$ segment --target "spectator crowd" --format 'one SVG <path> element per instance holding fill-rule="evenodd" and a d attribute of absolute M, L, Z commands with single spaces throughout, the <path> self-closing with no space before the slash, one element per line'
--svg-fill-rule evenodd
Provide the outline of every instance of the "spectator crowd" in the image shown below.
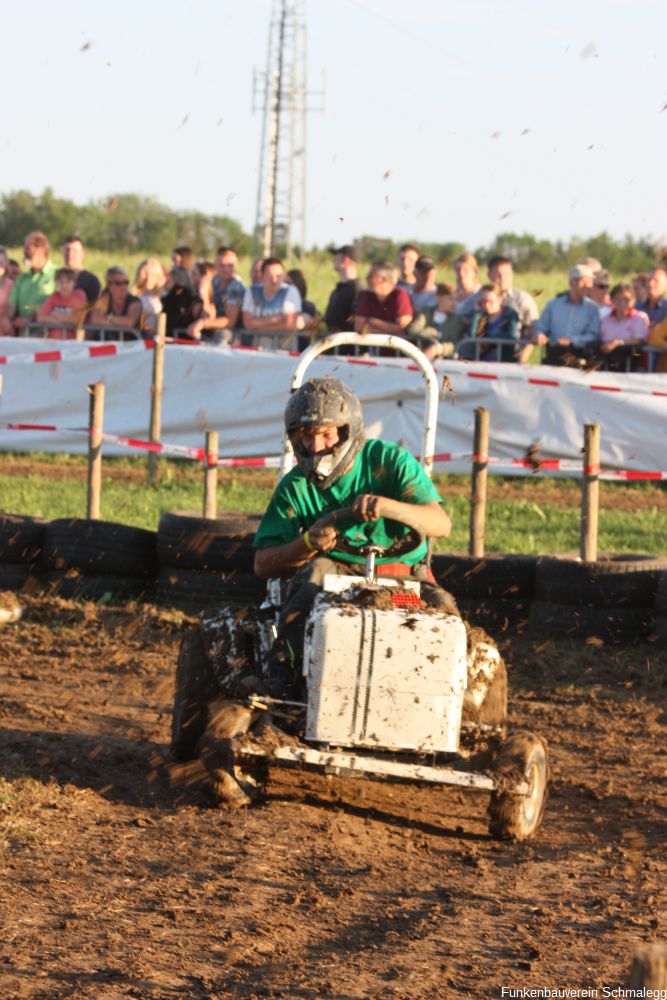
<path fill-rule="evenodd" d="M 359 275 L 362 260 L 355 245 L 344 245 L 331 251 L 337 279 L 322 314 L 309 299 L 305 274 L 299 269 L 288 270 L 277 256 L 253 261 L 247 285 L 238 273 L 239 259 L 233 247 L 219 246 L 214 261 L 200 260 L 189 246 L 175 247 L 168 270 L 154 257 L 140 262 L 132 281 L 123 266 L 108 267 L 103 283 L 84 267 L 85 247 L 79 235 L 68 236 L 62 247 L 63 267 L 52 263 L 50 242 L 43 232 L 31 232 L 24 241 L 24 269 L 0 246 L 0 336 L 25 335 L 31 327 L 56 339 L 72 339 L 84 325 L 86 338 L 153 336 L 160 313 L 165 315 L 167 335 L 189 340 L 250 345 L 265 337 L 275 347 L 298 344 L 299 349 L 325 333 L 346 331 L 396 333 L 418 345 L 430 358 L 447 357 L 523 363 L 535 359 L 535 348 L 546 364 L 636 371 L 650 369 L 667 372 L 667 267 L 662 263 L 628 281 L 612 282 L 602 263 L 588 256 L 577 262 L 568 272 L 568 288 L 547 302 L 541 314 L 531 293 L 515 287 L 512 261 L 497 255 L 487 261 L 485 283 L 474 255 L 462 252 L 453 262 L 454 282 L 436 282 L 436 262 L 412 243 L 401 246 L 397 260 L 371 263 L 364 288 Z"/>

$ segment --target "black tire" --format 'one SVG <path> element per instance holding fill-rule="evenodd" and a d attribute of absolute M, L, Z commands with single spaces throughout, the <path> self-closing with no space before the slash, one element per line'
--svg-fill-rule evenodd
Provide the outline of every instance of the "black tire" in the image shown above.
<path fill-rule="evenodd" d="M 64 572 L 52 571 L 40 575 L 40 580 L 44 585 L 48 594 L 66 599 L 96 601 L 108 601 L 115 603 L 141 599 L 148 600 L 154 598 L 155 586 L 153 581 L 140 578 L 124 578 L 105 576 L 85 576 L 72 571 Z"/>
<path fill-rule="evenodd" d="M 659 616 L 667 616 L 667 570 L 659 572 L 656 589 L 655 604 L 656 614 Z"/>
<path fill-rule="evenodd" d="M 508 689 L 506 665 L 495 644 L 483 629 L 466 626 L 467 639 L 468 681 L 463 704 L 462 721 L 480 725 L 490 725 L 505 729 L 507 716 L 507 699 Z M 490 671 L 492 675 L 490 683 L 487 678 Z M 479 700 L 483 691 L 483 700 Z"/>
<path fill-rule="evenodd" d="M 0 562 L 21 563 L 31 564 L 39 559 L 42 549 L 47 521 L 41 518 L 0 513 Z"/>
<path fill-rule="evenodd" d="M 91 575 L 154 579 L 157 572 L 155 532 L 112 522 L 72 518 L 55 520 L 49 523 L 46 528 L 42 558 L 42 568 L 53 570 L 77 569 Z"/>
<path fill-rule="evenodd" d="M 532 598 L 535 591 L 535 568 L 538 556 L 530 555 L 493 553 L 482 557 L 476 557 L 452 554 L 437 554 L 432 557 L 431 568 L 439 584 L 454 594 L 456 598 L 463 597 L 488 597 L 500 599 Z"/>
<path fill-rule="evenodd" d="M 667 616 L 656 617 L 652 631 L 649 639 L 653 640 L 656 644 L 656 648 L 661 652 L 667 652 Z"/>
<path fill-rule="evenodd" d="M 185 570 L 163 567 L 159 572 L 157 586 L 157 597 L 158 603 L 202 610 L 228 604 L 243 606 L 258 604 L 263 600 L 266 590 L 266 584 L 253 574 L 234 572 L 227 574 L 205 570 Z"/>
<path fill-rule="evenodd" d="M 184 636 L 180 647 L 176 673 L 170 749 L 172 756 L 179 761 L 187 761 L 196 758 L 198 743 L 206 728 L 208 703 L 217 693 L 217 684 L 209 661 L 206 656 L 201 638 L 200 630 L 197 625 Z"/>
<path fill-rule="evenodd" d="M 30 572 L 28 564 L 24 563 L 0 563 L 0 590 L 6 590 L 13 591 L 21 589 L 28 577 Z"/>
<path fill-rule="evenodd" d="M 205 519 L 188 511 L 165 512 L 160 519 L 157 536 L 157 551 L 160 564 L 180 569 L 229 571 L 233 570 L 252 573 L 254 561 L 253 539 L 261 519 L 260 515 L 246 514 L 238 512 L 224 512 L 216 519 Z"/>
<path fill-rule="evenodd" d="M 572 605 L 584 605 L 603 608 L 645 608 L 654 605 L 659 572 L 667 569 L 667 557 L 657 557 L 642 555 L 621 554 L 617 555 L 602 556 L 595 562 L 586 563 L 568 556 L 544 556 L 538 560 L 536 572 L 536 595 L 539 600 Z"/>
<path fill-rule="evenodd" d="M 460 597 L 457 601 L 462 617 L 472 625 L 488 629 L 493 632 L 521 629 L 527 625 L 530 608 L 530 602 L 526 600 L 522 601 L 505 599 Z"/>
<path fill-rule="evenodd" d="M 546 743 L 542 738 L 530 732 L 523 731 L 512 734 L 501 744 L 492 769 L 499 780 L 500 788 L 492 793 L 488 809 L 490 834 L 497 839 L 521 841 L 531 837 L 541 825 L 548 792 L 548 759 Z M 522 780 L 527 781 L 530 789 L 528 796 L 516 795 L 510 785 Z"/>
<path fill-rule="evenodd" d="M 612 643 L 635 640 L 649 634 L 653 624 L 653 610 L 645 608 L 607 608 L 565 605 L 534 601 L 530 607 L 529 628 L 559 636 L 596 637 Z"/>

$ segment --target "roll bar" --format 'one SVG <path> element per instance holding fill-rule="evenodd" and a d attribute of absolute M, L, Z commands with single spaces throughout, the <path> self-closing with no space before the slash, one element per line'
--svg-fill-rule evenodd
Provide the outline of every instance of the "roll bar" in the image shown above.
<path fill-rule="evenodd" d="M 438 379 L 431 363 L 417 347 L 404 338 L 390 334 L 372 333 L 365 334 L 346 332 L 330 335 L 310 345 L 300 356 L 293 370 L 290 385 L 290 393 L 294 393 L 302 385 L 307 367 L 323 352 L 342 345 L 357 345 L 367 347 L 383 347 L 397 350 L 417 363 L 426 384 L 423 443 L 421 461 L 426 474 L 431 477 L 433 468 L 439 396 Z M 292 466 L 293 449 L 286 433 L 283 440 L 279 479 L 289 472 Z"/>

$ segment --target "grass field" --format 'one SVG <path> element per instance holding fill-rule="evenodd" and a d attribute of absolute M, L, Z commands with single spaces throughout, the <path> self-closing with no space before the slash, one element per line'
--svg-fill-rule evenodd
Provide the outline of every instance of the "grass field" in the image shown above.
<path fill-rule="evenodd" d="M 580 483 L 570 480 L 490 478 L 487 510 L 486 551 L 549 553 L 579 550 L 579 527 Z M 199 464 L 164 461 L 160 466 L 160 483 L 154 488 L 146 482 L 145 460 L 124 458 L 104 460 L 101 518 L 156 530 L 162 512 L 179 509 L 201 510 L 203 493 L 203 475 Z M 0 505 L 4 511 L 48 518 L 86 516 L 86 463 L 84 457 L 0 454 Z M 601 486 L 599 549 L 606 552 L 667 553 L 667 490 L 660 484 L 651 483 L 626 485 L 605 482 Z M 277 475 L 268 471 L 244 471 L 238 474 L 221 471 L 218 492 L 218 509 L 263 512 L 271 495 Z M 463 552 L 468 548 L 469 518 L 469 477 L 440 474 L 434 479 L 453 521 L 452 537 L 437 543 L 436 549 Z"/>

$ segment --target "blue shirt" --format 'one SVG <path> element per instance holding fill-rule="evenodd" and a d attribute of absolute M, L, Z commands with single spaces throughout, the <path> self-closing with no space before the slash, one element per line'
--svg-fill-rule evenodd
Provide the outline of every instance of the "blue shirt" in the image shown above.
<path fill-rule="evenodd" d="M 212 280 L 211 285 L 213 302 L 216 309 L 216 317 L 227 317 L 227 308 L 231 306 L 240 308 L 242 304 L 245 291 L 245 287 L 239 278 L 233 278 L 222 288 L 220 278 L 216 275 Z"/>
<path fill-rule="evenodd" d="M 535 332 L 547 335 L 551 344 L 555 344 L 561 338 L 569 340 L 574 348 L 587 346 L 599 339 L 600 321 L 598 307 L 586 298 L 580 303 L 572 303 L 569 293 L 565 292 L 548 302 L 542 315 L 535 325 Z"/>
<path fill-rule="evenodd" d="M 653 325 L 661 321 L 667 317 L 667 298 L 661 297 L 658 301 L 655 306 L 650 306 L 648 301 L 640 305 L 638 303 L 635 308 L 639 309 L 647 315 L 649 319 L 649 323 Z"/>
<path fill-rule="evenodd" d="M 253 285 L 246 290 L 243 301 L 243 310 L 250 313 L 257 318 L 269 317 L 291 313 L 300 313 L 302 307 L 301 298 L 295 286 L 285 284 L 280 286 L 275 295 L 270 299 L 266 298 L 263 284 Z"/>

